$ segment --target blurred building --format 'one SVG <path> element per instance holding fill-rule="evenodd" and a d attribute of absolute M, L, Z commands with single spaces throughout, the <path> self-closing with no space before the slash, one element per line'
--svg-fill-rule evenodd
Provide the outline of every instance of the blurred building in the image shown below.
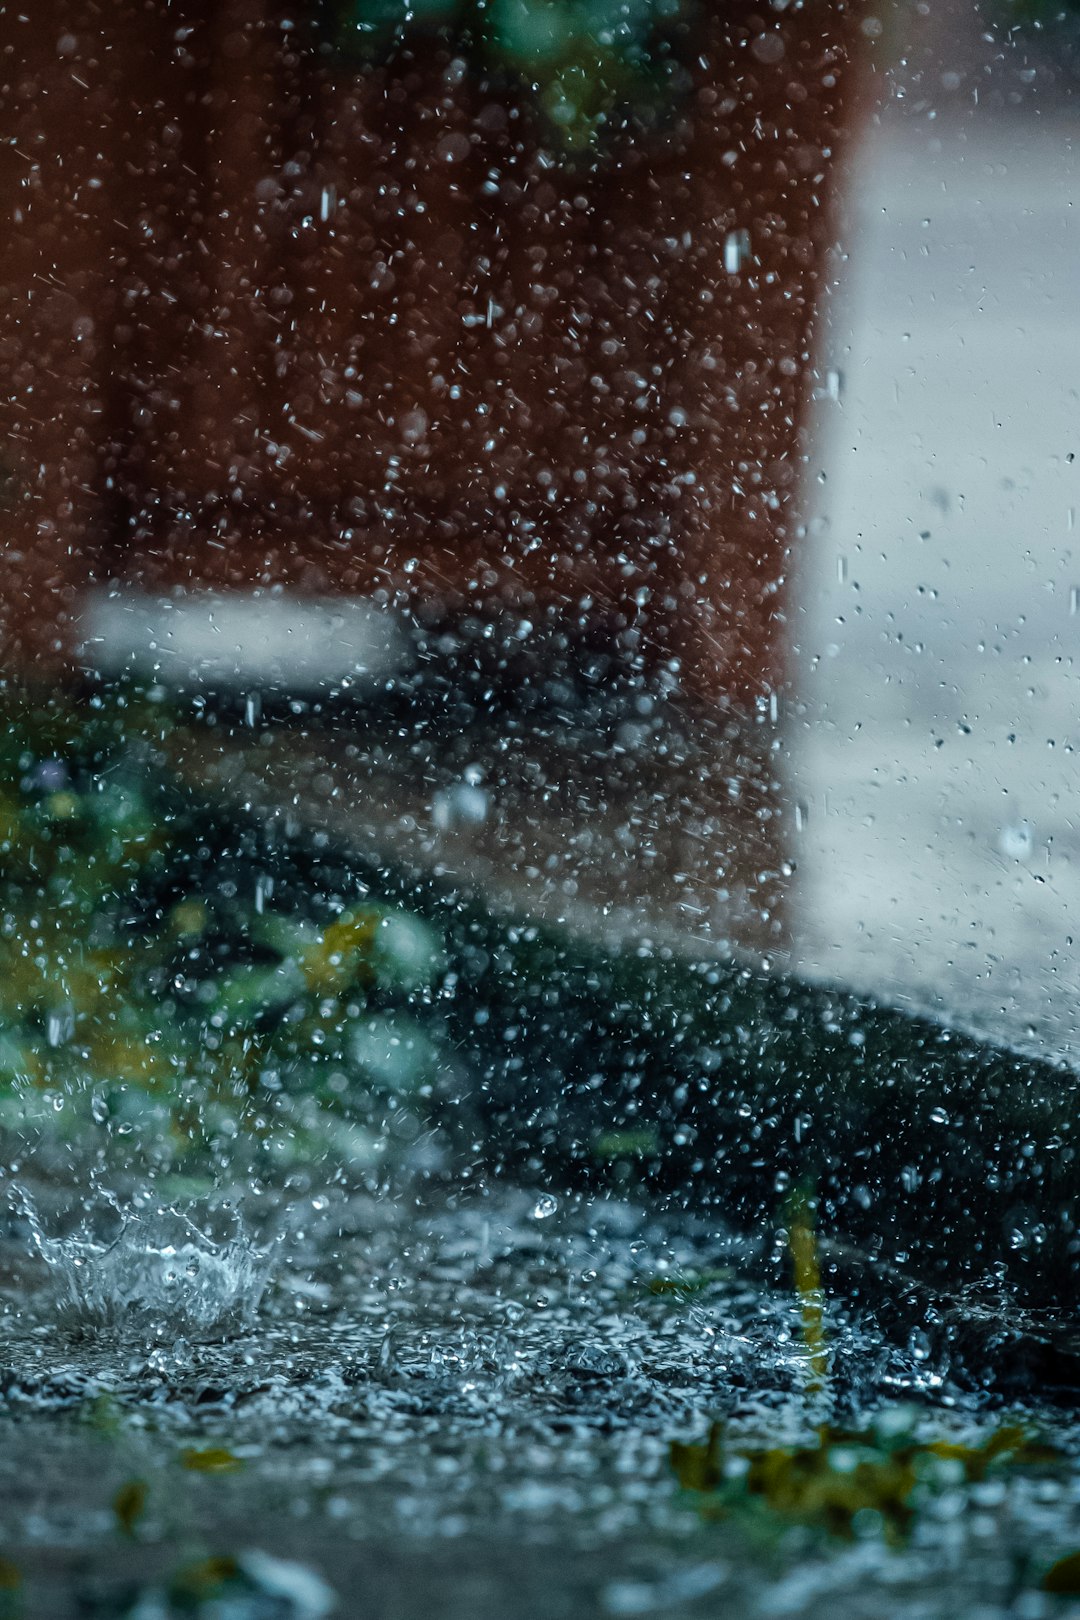
<path fill-rule="evenodd" d="M 367 600 L 437 628 L 464 624 L 548 662 L 584 642 L 604 669 L 634 668 L 704 698 L 767 696 L 782 678 L 782 588 L 800 478 L 802 406 L 812 382 L 814 319 L 825 275 L 838 147 L 850 108 L 848 57 L 857 26 L 845 1 L 804 9 L 651 0 L 632 8 L 583 1 L 401 11 L 372 0 L 286 6 L 275 0 L 37 0 L 32 8 L 0 7 L 0 206 L 8 223 L 0 269 L 0 450 L 4 474 L 4 657 L 8 666 L 61 667 L 123 621 L 87 609 L 87 589 L 115 585 L 165 597 L 211 589 Z"/>

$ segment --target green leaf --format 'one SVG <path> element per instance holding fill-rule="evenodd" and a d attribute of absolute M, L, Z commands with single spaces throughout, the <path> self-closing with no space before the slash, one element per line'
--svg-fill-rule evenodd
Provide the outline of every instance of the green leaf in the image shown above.
<path fill-rule="evenodd" d="M 79 1418 L 85 1426 L 104 1436 L 113 1437 L 120 1431 L 122 1424 L 120 1410 L 114 1398 L 105 1391 L 96 1395 L 80 1409 Z"/>
<path fill-rule="evenodd" d="M 263 1017 L 280 1012 L 307 995 L 308 985 L 304 975 L 295 962 L 287 961 L 276 966 L 246 965 L 234 969 L 218 983 L 213 1005 L 216 1013 L 228 1024 L 250 1024 Z"/>
<path fill-rule="evenodd" d="M 658 1132 L 648 1127 L 629 1130 L 615 1130 L 602 1133 L 593 1143 L 593 1152 L 597 1158 L 608 1161 L 627 1158 L 656 1156 L 660 1150 L 660 1142 Z"/>
<path fill-rule="evenodd" d="M 733 1274 L 728 1268 L 717 1270 L 707 1270 L 700 1273 L 681 1273 L 677 1275 L 664 1275 L 651 1278 L 646 1285 L 649 1293 L 656 1296 L 671 1296 L 681 1299 L 691 1298 L 717 1284 L 729 1281 Z"/>

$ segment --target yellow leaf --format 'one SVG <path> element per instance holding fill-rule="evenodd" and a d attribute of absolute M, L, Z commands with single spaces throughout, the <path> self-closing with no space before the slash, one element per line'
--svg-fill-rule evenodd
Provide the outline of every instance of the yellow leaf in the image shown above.
<path fill-rule="evenodd" d="M 791 1199 L 788 1239 L 793 1268 L 794 1284 L 800 1307 L 803 1340 L 807 1352 L 810 1370 L 809 1393 L 816 1393 L 824 1388 L 828 1371 L 828 1358 L 824 1326 L 824 1301 L 813 1221 L 812 1205 L 805 1194 L 798 1194 Z"/>
<path fill-rule="evenodd" d="M 373 977 L 372 960 L 380 913 L 373 907 L 356 907 L 346 911 L 324 930 L 321 940 L 304 952 L 300 965 L 311 990 L 322 993 L 341 991 L 355 983 Z"/>
<path fill-rule="evenodd" d="M 173 908 L 169 917 L 169 926 L 172 932 L 181 938 L 199 937 L 206 931 L 209 915 L 206 902 L 199 897 L 189 897 L 177 903 Z"/>
<path fill-rule="evenodd" d="M 713 1491 L 721 1482 L 723 1477 L 722 1454 L 722 1431 L 719 1423 L 712 1423 L 707 1441 L 703 1444 L 673 1441 L 670 1446 L 670 1460 L 672 1468 L 683 1488 L 700 1491 Z"/>
<path fill-rule="evenodd" d="M 123 1484 L 115 1495 L 113 1502 L 114 1513 L 119 1527 L 125 1535 L 133 1536 L 138 1523 L 144 1514 L 148 1495 L 148 1488 L 144 1480 L 134 1479 Z"/>
<path fill-rule="evenodd" d="M 225 1447 L 210 1447 L 205 1449 L 187 1448 L 181 1452 L 181 1464 L 188 1470 L 204 1473 L 220 1473 L 235 1472 L 243 1467 L 243 1461 Z"/>

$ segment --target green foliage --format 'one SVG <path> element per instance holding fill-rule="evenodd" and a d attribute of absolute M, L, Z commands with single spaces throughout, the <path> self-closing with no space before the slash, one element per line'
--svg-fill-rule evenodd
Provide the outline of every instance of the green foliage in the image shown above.
<path fill-rule="evenodd" d="M 876 1424 L 860 1431 L 823 1426 L 812 1444 L 779 1446 L 727 1443 L 721 1425 L 713 1424 L 704 1443 L 672 1443 L 670 1461 L 681 1487 L 698 1495 L 702 1512 L 710 1517 L 752 1517 L 765 1511 L 779 1524 L 800 1524 L 847 1540 L 858 1532 L 877 1527 L 889 1542 L 902 1542 L 910 1533 L 920 1505 L 944 1490 L 979 1483 L 996 1471 L 1058 1469 L 1067 1461 L 1057 1448 L 1041 1443 L 1020 1425 L 1003 1425 L 979 1445 L 918 1437 L 910 1413 L 885 1413 Z"/>
<path fill-rule="evenodd" d="M 240 1564 L 231 1556 L 213 1556 L 183 1567 L 173 1578 L 169 1587 L 169 1599 L 173 1608 L 183 1613 L 200 1612 L 204 1606 L 245 1588 Z"/>
<path fill-rule="evenodd" d="M 646 1285 L 648 1291 L 652 1296 L 669 1297 L 684 1301 L 705 1293 L 716 1285 L 730 1282 L 732 1275 L 731 1269 L 709 1269 L 701 1272 L 682 1272 L 675 1275 L 661 1275 L 649 1279 Z"/>
<path fill-rule="evenodd" d="M 359 58 L 377 56 L 423 31 L 446 39 L 487 78 L 529 86 L 559 147 L 572 152 L 586 149 L 625 115 L 652 117 L 671 99 L 679 76 L 669 48 L 671 32 L 687 11 L 685 0 L 485 0 L 346 0 L 331 6 L 332 35 L 339 51 Z"/>
<path fill-rule="evenodd" d="M 114 1397 L 106 1392 L 99 1392 L 86 1401 L 78 1410 L 78 1420 L 87 1428 L 105 1439 L 114 1439 L 120 1432 L 123 1426 L 122 1412 Z"/>
<path fill-rule="evenodd" d="M 597 1159 L 609 1161 L 655 1157 L 660 1151 L 660 1142 L 657 1130 L 645 1127 L 604 1132 L 597 1137 L 593 1145 L 593 1153 Z"/>
<path fill-rule="evenodd" d="M 271 911 L 251 835 L 213 823 L 168 786 L 154 750 L 168 726 L 160 710 L 117 703 L 109 709 L 14 711 L 0 729 L 0 1123 L 55 1135 L 149 1133 L 159 1154 L 174 1162 L 241 1134 L 278 1158 L 329 1152 L 346 1159 L 373 1152 L 373 1128 L 386 1110 L 431 1081 L 439 1054 L 409 1008 L 442 971 L 441 943 L 422 920 L 370 897 L 303 916 Z"/>

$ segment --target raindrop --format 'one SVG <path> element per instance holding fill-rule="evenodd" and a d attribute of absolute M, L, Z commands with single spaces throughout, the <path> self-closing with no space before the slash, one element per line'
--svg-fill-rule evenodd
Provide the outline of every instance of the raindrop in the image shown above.
<path fill-rule="evenodd" d="M 68 1004 L 49 1011 L 46 1017 L 46 1039 L 49 1047 L 55 1049 L 65 1045 L 73 1038 L 75 1031 L 75 1015 L 74 1008 Z"/>
<path fill-rule="evenodd" d="M 400 425 L 402 440 L 409 445 L 415 445 L 421 443 L 427 436 L 429 424 L 428 414 L 422 409 L 416 408 L 403 414 Z"/>
<path fill-rule="evenodd" d="M 785 46 L 783 36 L 778 32 L 763 32 L 754 38 L 750 46 L 751 53 L 759 63 L 773 65 L 780 62 L 785 57 Z"/>
<path fill-rule="evenodd" d="M 490 794 L 466 771 L 464 779 L 438 791 L 432 798 L 431 818 L 434 825 L 440 831 L 482 826 L 488 818 L 490 806 Z"/>
<path fill-rule="evenodd" d="M 745 228 L 729 231 L 725 239 L 723 249 L 723 261 L 725 272 L 736 276 L 750 256 L 751 249 L 749 232 Z"/>
<path fill-rule="evenodd" d="M 470 143 L 467 136 L 456 131 L 445 136 L 438 144 L 436 148 L 436 154 L 443 161 L 447 163 L 457 163 L 461 161 L 470 153 Z"/>

